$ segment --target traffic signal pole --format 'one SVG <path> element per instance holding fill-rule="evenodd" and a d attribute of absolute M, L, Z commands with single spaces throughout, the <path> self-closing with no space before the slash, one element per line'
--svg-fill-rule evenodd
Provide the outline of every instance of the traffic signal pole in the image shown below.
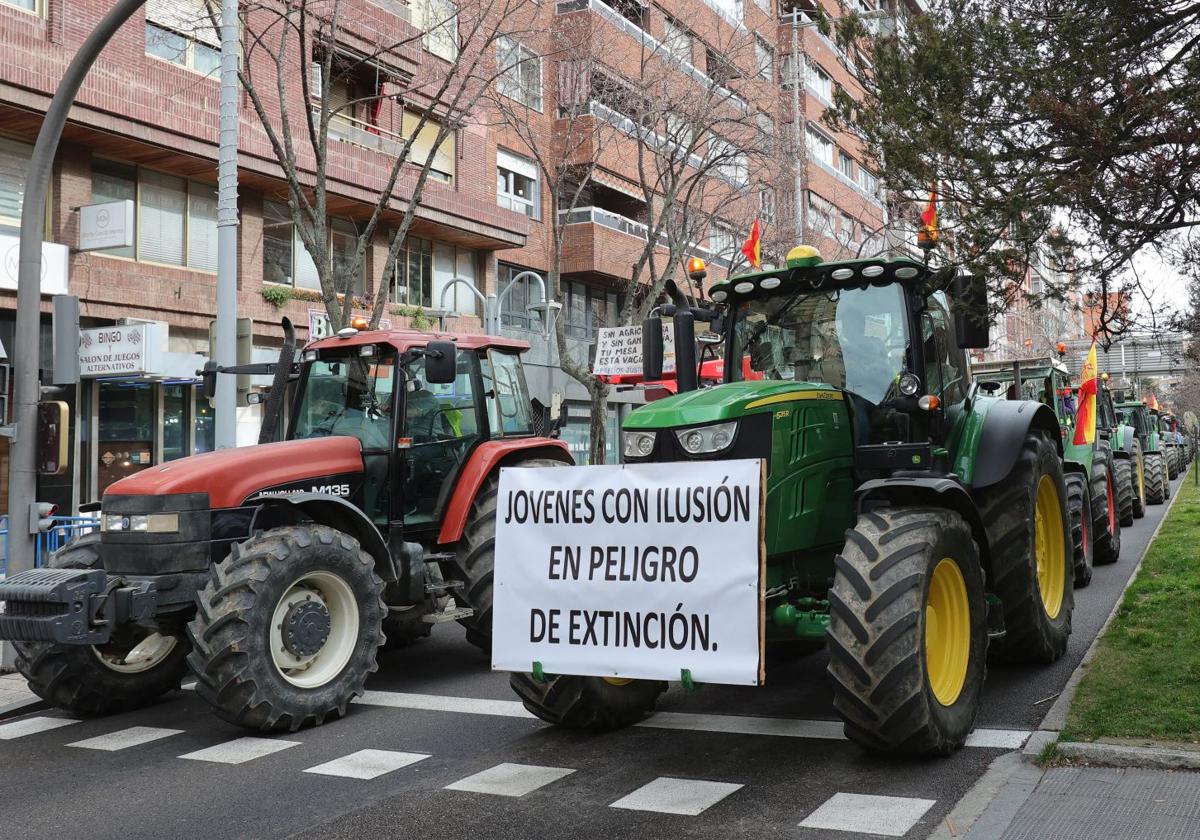
<path fill-rule="evenodd" d="M 45 115 L 30 161 L 24 195 L 19 242 L 18 295 L 14 343 L 11 353 L 14 377 L 14 424 L 4 431 L 10 437 L 8 506 L 9 520 L 7 575 L 33 568 L 35 560 L 37 470 L 37 405 L 40 395 L 39 373 L 40 287 L 46 203 L 53 162 L 66 120 L 79 89 L 99 54 L 119 28 L 144 4 L 145 0 L 117 0 L 76 53 L 58 86 Z"/>
<path fill-rule="evenodd" d="M 239 118 L 237 105 L 238 85 L 238 45 L 237 0 L 222 0 L 220 113 L 219 122 L 218 193 L 217 218 L 218 254 L 215 360 L 221 366 L 236 365 L 237 281 L 237 161 Z M 216 385 L 214 442 L 217 449 L 236 447 L 237 376 L 218 376 Z"/>

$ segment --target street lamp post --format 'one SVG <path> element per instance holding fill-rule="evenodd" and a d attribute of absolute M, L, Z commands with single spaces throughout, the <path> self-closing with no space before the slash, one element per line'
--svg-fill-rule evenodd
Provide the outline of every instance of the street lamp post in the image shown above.
<path fill-rule="evenodd" d="M 509 294 L 516 283 L 527 278 L 532 278 L 536 280 L 542 292 L 542 303 L 529 307 L 537 311 L 545 310 L 547 314 L 543 337 L 549 337 L 549 314 L 562 306 L 548 299 L 544 280 L 537 272 L 527 270 L 519 273 L 512 278 L 499 295 L 493 294 L 484 295 L 470 280 L 460 277 L 455 277 L 444 286 L 439 303 L 440 310 L 446 311 L 447 294 L 450 289 L 459 284 L 466 286 L 482 305 L 484 332 L 489 335 L 501 335 L 501 307 L 504 299 Z"/>

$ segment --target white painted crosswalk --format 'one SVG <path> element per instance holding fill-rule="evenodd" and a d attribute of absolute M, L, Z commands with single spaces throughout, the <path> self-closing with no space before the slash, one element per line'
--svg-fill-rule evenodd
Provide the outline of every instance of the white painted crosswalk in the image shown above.
<path fill-rule="evenodd" d="M 935 804 L 935 800 L 917 798 L 858 794 L 838 792 L 798 824 L 804 828 L 863 833 L 899 837 L 908 833 L 922 816 Z"/>
<path fill-rule="evenodd" d="M 293 747 L 300 746 L 301 742 L 257 737 L 243 737 L 179 756 L 183 759 L 228 764 L 240 764 Z"/>
<path fill-rule="evenodd" d="M 696 816 L 742 788 L 742 784 L 664 777 L 660 777 L 610 804 L 612 808 L 670 814 Z"/>
<path fill-rule="evenodd" d="M 56 729 L 65 726 L 77 723 L 74 719 L 38 716 L 0 725 L 0 740 L 10 740 Z"/>
<path fill-rule="evenodd" d="M 576 772 L 574 769 L 509 763 L 504 763 L 472 775 L 446 786 L 447 790 L 462 791 L 512 797 L 520 797 Z"/>
<path fill-rule="evenodd" d="M 373 749 L 364 749 L 330 761 L 305 769 L 305 773 L 356 779 L 373 779 L 428 758 L 430 754 Z"/>
<path fill-rule="evenodd" d="M 141 726 L 135 726 L 115 732 L 86 739 L 68 744 L 68 746 L 85 749 L 105 751 L 117 751 L 141 745 L 174 735 L 182 734 L 184 730 Z"/>

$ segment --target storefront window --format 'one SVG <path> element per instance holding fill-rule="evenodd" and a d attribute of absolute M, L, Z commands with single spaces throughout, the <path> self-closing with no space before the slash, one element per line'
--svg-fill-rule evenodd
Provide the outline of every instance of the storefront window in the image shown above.
<path fill-rule="evenodd" d="M 561 431 L 561 438 L 566 444 L 577 465 L 590 465 L 591 420 L 588 407 L 582 404 L 572 404 L 579 413 L 569 414 L 568 423 Z M 612 464 L 618 463 L 617 452 L 617 443 L 619 436 L 618 420 L 615 406 L 610 406 L 606 418 L 605 463 Z"/>
<path fill-rule="evenodd" d="M 195 425 L 195 454 L 215 451 L 214 412 L 207 399 L 197 392 L 196 402 Z"/>
<path fill-rule="evenodd" d="M 168 461 L 187 456 L 187 445 L 189 414 L 188 407 L 191 391 L 183 385 L 163 385 L 163 444 L 162 461 Z"/>
<path fill-rule="evenodd" d="M 97 459 L 98 492 L 102 493 L 112 483 L 152 465 L 155 424 L 154 390 L 151 383 L 131 382 L 110 383 L 104 382 L 100 384 L 99 402 Z"/>

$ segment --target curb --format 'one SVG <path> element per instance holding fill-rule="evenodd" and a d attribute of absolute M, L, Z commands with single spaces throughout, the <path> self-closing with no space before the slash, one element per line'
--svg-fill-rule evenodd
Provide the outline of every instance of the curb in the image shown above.
<path fill-rule="evenodd" d="M 1195 770 L 1200 769 L 1200 751 L 1112 744 L 1100 742 L 1060 742 L 1057 747 L 1058 754 L 1067 758 L 1112 767 L 1127 767 L 1174 770 L 1178 769 Z"/>

